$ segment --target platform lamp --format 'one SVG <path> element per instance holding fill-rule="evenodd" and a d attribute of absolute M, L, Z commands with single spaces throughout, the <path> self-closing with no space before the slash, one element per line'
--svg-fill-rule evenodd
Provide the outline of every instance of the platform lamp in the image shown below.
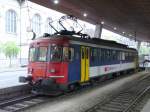
<path fill-rule="evenodd" d="M 30 26 L 28 26 L 26 30 L 28 32 L 29 36 L 28 35 L 28 40 L 34 40 L 36 38 L 36 34 Z"/>

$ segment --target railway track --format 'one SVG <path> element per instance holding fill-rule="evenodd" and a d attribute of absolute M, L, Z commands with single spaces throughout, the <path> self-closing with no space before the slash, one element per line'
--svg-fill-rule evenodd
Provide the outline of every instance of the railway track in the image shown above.
<path fill-rule="evenodd" d="M 145 77 L 142 79 L 134 83 L 129 84 L 132 86 L 126 88 L 118 94 L 116 94 L 116 95 L 109 98 L 104 101 L 97 104 L 93 107 L 87 110 L 86 112 L 132 112 L 132 108 L 138 103 L 139 103 L 142 97 L 149 92 L 150 92 L 150 75 L 149 77 Z"/>
<path fill-rule="evenodd" d="M 28 108 L 29 107 L 36 105 L 45 101 L 45 98 L 37 95 L 30 94 L 30 95 L 25 96 L 10 100 L 2 102 L 1 104 L 0 102 L 0 110 L 2 110 L 8 112 L 20 112 L 20 111 Z"/>
<path fill-rule="evenodd" d="M 70 95 L 76 94 L 77 93 L 82 92 L 89 89 L 94 88 L 105 85 L 106 84 L 112 83 L 114 81 L 123 78 L 121 77 L 126 77 L 124 76 L 120 77 L 119 77 L 115 79 L 111 79 L 100 83 L 101 84 L 97 84 L 93 86 L 88 86 L 88 87 L 86 86 L 82 88 L 81 88 L 78 90 L 64 94 L 65 95 L 60 95 L 57 97 L 52 97 L 40 96 L 31 94 L 24 96 L 13 99 L 8 100 L 1 103 L 0 104 L 0 111 L 3 110 L 7 112 L 19 112 L 27 109 L 37 105 L 41 103 L 44 103 L 48 101 L 52 101 L 57 99 L 66 97 Z"/>

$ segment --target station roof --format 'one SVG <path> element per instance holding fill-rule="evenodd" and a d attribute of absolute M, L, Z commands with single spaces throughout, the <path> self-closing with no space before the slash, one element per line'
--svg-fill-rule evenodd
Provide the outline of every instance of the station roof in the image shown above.
<path fill-rule="evenodd" d="M 150 43 L 150 0 L 59 0 L 60 3 L 56 5 L 55 3 L 54 5 L 54 0 L 29 0 L 31 1 L 44 6 L 67 14 L 71 14 L 76 16 L 85 21 L 95 24 L 101 23 L 102 21 L 106 22 L 104 24 L 104 28 L 126 36 L 134 39 L 144 41 L 149 41 Z M 84 15 L 82 14 L 87 13 L 87 17 L 82 16 Z"/>

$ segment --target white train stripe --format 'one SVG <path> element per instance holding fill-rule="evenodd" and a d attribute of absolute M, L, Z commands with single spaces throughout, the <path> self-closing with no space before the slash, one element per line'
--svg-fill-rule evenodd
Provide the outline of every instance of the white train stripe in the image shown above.
<path fill-rule="evenodd" d="M 110 65 L 98 66 L 90 67 L 89 70 L 90 68 L 89 73 L 89 77 L 93 77 L 106 74 L 120 71 L 130 69 L 135 68 L 135 63 L 133 62 L 131 63 L 125 63 L 121 64 L 123 63 L 119 64 Z"/>
<path fill-rule="evenodd" d="M 64 78 L 64 76 L 50 76 L 48 77 L 55 78 Z"/>

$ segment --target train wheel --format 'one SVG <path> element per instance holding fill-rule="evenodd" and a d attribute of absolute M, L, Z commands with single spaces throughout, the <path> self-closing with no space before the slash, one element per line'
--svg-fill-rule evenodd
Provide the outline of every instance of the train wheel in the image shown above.
<path fill-rule="evenodd" d="M 127 73 L 127 71 L 123 71 L 123 74 L 126 75 Z"/>
<path fill-rule="evenodd" d="M 95 80 L 93 79 L 90 80 L 90 84 L 92 87 L 95 83 Z"/>
<path fill-rule="evenodd" d="M 117 77 L 117 74 L 115 73 L 112 74 L 113 78 L 113 79 Z"/>
<path fill-rule="evenodd" d="M 69 88 L 69 92 L 76 90 L 75 89 L 75 84 L 71 84 L 70 86 L 69 84 L 68 90 Z"/>
<path fill-rule="evenodd" d="M 121 75 L 121 73 L 119 71 L 117 74 L 117 77 Z"/>
<path fill-rule="evenodd" d="M 80 83 L 76 83 L 75 86 L 75 90 L 77 90 L 81 89 L 81 87 Z"/>

